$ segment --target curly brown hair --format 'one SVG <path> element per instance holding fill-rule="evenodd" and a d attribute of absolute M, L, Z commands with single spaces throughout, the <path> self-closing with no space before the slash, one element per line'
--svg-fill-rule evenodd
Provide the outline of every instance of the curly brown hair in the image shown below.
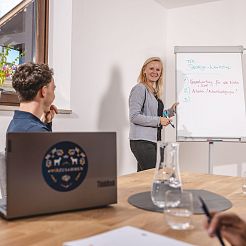
<path fill-rule="evenodd" d="M 13 76 L 12 81 L 13 88 L 15 89 L 18 95 L 20 102 L 27 101 L 32 101 L 35 97 L 40 89 L 51 82 L 53 74 L 53 69 L 49 68 L 50 67 L 46 64 L 37 64 L 30 62 L 23 64 L 19 66 Z"/>

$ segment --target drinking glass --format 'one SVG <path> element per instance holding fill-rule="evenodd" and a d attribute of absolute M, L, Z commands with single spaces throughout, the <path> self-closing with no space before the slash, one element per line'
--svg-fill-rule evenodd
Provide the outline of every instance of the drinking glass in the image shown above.
<path fill-rule="evenodd" d="M 164 211 L 165 219 L 167 223 L 172 229 L 177 230 L 181 230 L 192 229 L 193 227 L 192 223 L 193 205 L 193 197 L 191 192 L 185 191 L 174 191 L 170 190 L 165 193 L 165 206 Z"/>

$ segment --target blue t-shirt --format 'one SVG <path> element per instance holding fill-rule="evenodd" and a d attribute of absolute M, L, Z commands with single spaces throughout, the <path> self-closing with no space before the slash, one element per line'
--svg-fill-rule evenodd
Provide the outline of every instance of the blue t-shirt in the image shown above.
<path fill-rule="evenodd" d="M 16 110 L 14 113 L 13 119 L 11 121 L 8 127 L 7 132 L 51 132 L 52 130 L 52 123 L 45 124 L 37 117 L 31 113 L 23 111 Z"/>

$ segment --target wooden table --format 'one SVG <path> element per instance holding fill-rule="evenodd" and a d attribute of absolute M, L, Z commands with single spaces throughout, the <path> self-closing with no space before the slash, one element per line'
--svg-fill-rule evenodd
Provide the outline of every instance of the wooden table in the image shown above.
<path fill-rule="evenodd" d="M 216 237 L 212 239 L 207 236 L 207 232 L 203 229 L 204 215 L 193 215 L 193 222 L 195 226 L 194 230 L 180 231 L 171 230 L 166 224 L 162 213 L 146 211 L 134 207 L 128 204 L 127 200 L 129 196 L 136 193 L 150 190 L 153 174 L 153 170 L 150 170 L 142 172 L 119 177 L 118 182 L 118 204 L 107 207 L 83 211 L 64 213 L 46 216 L 41 216 L 25 219 L 21 219 L 9 222 L 0 218 L 0 245 L 3 246 L 9 245 L 14 246 L 26 246 L 30 245 L 43 246 L 50 245 L 54 246 L 58 245 L 61 246 L 63 242 L 79 239 L 93 235 L 123 226 L 130 225 L 163 235 L 187 242 L 196 245 L 220 245 Z M 183 184 L 185 189 L 204 189 L 224 196 L 232 201 L 233 206 L 230 210 L 242 215 L 246 213 L 246 196 L 242 194 L 241 187 L 242 178 L 238 177 L 231 177 L 202 174 L 182 173 L 182 178 Z"/>

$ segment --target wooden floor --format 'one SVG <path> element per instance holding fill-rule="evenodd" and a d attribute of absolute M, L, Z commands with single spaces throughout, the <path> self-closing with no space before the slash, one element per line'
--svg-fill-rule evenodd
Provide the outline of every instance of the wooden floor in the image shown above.
<path fill-rule="evenodd" d="M 143 172 L 119 177 L 118 182 L 118 204 L 104 208 L 45 216 L 40 216 L 27 219 L 21 219 L 9 222 L 0 218 L 0 246 L 26 246 L 30 245 L 43 246 L 60 246 L 64 242 L 79 239 L 86 237 L 115 228 L 128 225 L 135 226 L 153 232 L 164 235 L 196 245 L 220 245 L 217 238 L 211 239 L 208 237 L 206 232 L 203 228 L 203 223 L 205 219 L 204 215 L 193 215 L 193 222 L 195 226 L 194 230 L 180 231 L 171 230 L 165 223 L 163 213 L 145 211 L 134 207 L 128 204 L 127 200 L 129 196 L 136 193 L 150 190 L 153 174 L 153 170 Z M 204 189 L 224 196 L 232 201 L 233 206 L 230 210 L 242 215 L 246 215 L 246 196 L 242 194 L 241 185 L 242 181 L 240 177 L 229 177 L 212 175 L 200 174 L 183 173 L 182 178 L 183 184 L 185 189 Z"/>

